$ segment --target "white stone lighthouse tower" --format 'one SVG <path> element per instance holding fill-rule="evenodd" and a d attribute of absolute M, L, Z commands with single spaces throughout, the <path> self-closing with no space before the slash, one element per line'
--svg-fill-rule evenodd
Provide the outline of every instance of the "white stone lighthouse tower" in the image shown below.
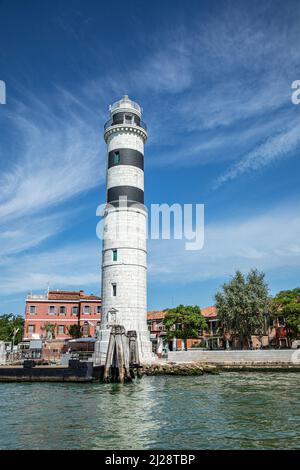
<path fill-rule="evenodd" d="M 107 145 L 107 203 L 104 216 L 103 256 L 102 261 L 102 317 L 98 349 L 102 363 L 105 359 L 110 335 L 110 326 L 116 324 L 124 326 L 126 331 L 136 330 L 140 359 L 144 362 L 153 359 L 152 348 L 147 323 L 147 248 L 146 244 L 147 224 L 147 211 L 144 205 L 144 145 L 147 139 L 146 125 L 141 121 L 142 109 L 138 104 L 132 101 L 125 95 L 121 100 L 110 106 L 110 118 L 104 128 L 104 138 Z"/>

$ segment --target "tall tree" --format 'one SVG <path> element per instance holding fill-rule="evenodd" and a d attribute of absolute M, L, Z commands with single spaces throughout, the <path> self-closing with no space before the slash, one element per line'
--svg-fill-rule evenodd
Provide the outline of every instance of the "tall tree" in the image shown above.
<path fill-rule="evenodd" d="M 73 339 L 74 337 L 74 339 L 82 337 L 82 327 L 80 325 L 76 324 L 73 324 L 68 327 L 68 332 Z"/>
<path fill-rule="evenodd" d="M 166 314 L 164 318 L 163 322 L 166 328 L 167 335 L 167 339 L 170 340 L 175 337 L 184 340 L 185 350 L 187 350 L 187 338 L 198 338 L 199 334 L 199 330 L 204 330 L 207 326 L 205 319 L 201 312 L 200 308 L 197 306 L 185 306 L 181 304 L 175 308 L 165 310 Z"/>
<path fill-rule="evenodd" d="M 273 315 L 282 315 L 285 320 L 287 336 L 289 341 L 296 338 L 300 335 L 300 288 L 296 288 L 291 290 L 281 291 L 277 293 L 272 302 L 273 306 L 272 311 Z"/>
<path fill-rule="evenodd" d="M 24 319 L 21 315 L 5 314 L 0 316 L 0 340 L 8 342 L 13 340 L 14 336 L 14 344 L 18 344 L 21 340 L 22 342 L 24 327 Z"/>
<path fill-rule="evenodd" d="M 215 298 L 218 315 L 225 333 L 230 333 L 233 337 L 238 339 L 242 348 L 246 347 L 250 348 L 251 335 L 263 333 L 265 326 L 265 315 L 269 308 L 269 300 L 268 287 L 264 279 L 266 274 L 253 269 L 245 276 L 239 271 L 237 271 L 231 281 L 223 284 L 222 289 L 216 293 Z"/>

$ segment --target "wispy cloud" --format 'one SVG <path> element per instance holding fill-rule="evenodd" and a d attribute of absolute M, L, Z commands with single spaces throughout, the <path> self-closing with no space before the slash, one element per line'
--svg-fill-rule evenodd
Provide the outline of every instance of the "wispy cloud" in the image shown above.
<path fill-rule="evenodd" d="M 277 160 L 287 156 L 297 148 L 300 142 L 300 122 L 298 121 L 293 127 L 275 136 L 268 139 L 262 144 L 249 153 L 241 160 L 236 163 L 221 176 L 217 180 L 214 187 L 216 189 L 226 182 L 235 179 L 248 172 L 259 170 Z"/>
<path fill-rule="evenodd" d="M 43 210 L 92 188 L 104 180 L 104 175 L 101 171 L 100 160 L 100 144 L 98 123 L 91 112 L 74 109 L 74 102 L 70 104 L 70 97 L 60 93 L 55 98 L 56 105 L 52 106 L 32 98 L 32 106 L 17 103 L 15 111 L 11 118 L 11 123 L 15 130 L 18 144 L 14 149 L 17 155 L 14 160 L 14 164 L 0 173 L 0 217 L 11 218 L 16 218 Z"/>
<path fill-rule="evenodd" d="M 294 211 L 295 201 L 287 205 L 276 208 L 259 216 L 238 220 L 232 219 L 227 223 L 208 224 L 205 229 L 205 241 L 203 250 L 189 252 L 184 250 L 184 243 L 180 241 L 171 241 L 163 240 L 150 242 L 149 251 L 149 274 L 151 279 L 167 283 L 174 282 L 182 284 L 188 282 L 209 280 L 231 275 L 235 269 L 247 270 L 253 267 L 268 271 L 278 268 L 283 270 L 293 267 L 299 267 L 300 259 L 300 245 L 299 241 L 300 223 L 300 215 Z"/>
<path fill-rule="evenodd" d="M 33 254 L 24 252 L 16 256 L 12 255 L 2 259 L 0 274 L 1 295 L 14 294 L 34 290 L 38 291 L 46 289 L 48 281 L 53 288 L 89 288 L 92 286 L 94 290 L 98 292 L 100 287 L 100 243 L 95 237 L 94 241 L 66 244 L 60 248 L 41 250 L 35 257 Z M 99 252 L 99 259 L 95 254 Z"/>
<path fill-rule="evenodd" d="M 169 54 L 158 62 L 162 77 L 164 73 L 163 62 L 177 73 L 178 91 L 186 91 L 167 97 L 166 106 L 159 106 L 159 121 L 150 110 L 150 128 L 154 137 L 149 146 L 150 152 L 152 141 L 154 156 L 152 163 L 156 165 L 193 166 L 228 161 L 231 165 L 226 173 L 226 180 L 233 179 L 228 175 L 240 175 L 266 167 L 276 160 L 290 156 L 299 145 L 296 135 L 298 131 L 297 111 L 291 102 L 291 83 L 298 75 L 299 49 L 294 46 L 299 40 L 298 20 L 300 16 L 300 7 L 293 3 L 293 9 L 280 3 L 280 15 L 272 15 L 273 2 L 267 2 L 263 5 L 259 4 L 245 15 L 245 5 L 234 2 L 220 5 L 219 15 L 214 15 L 201 22 L 196 17 L 192 27 L 179 30 L 182 46 L 181 63 L 176 55 Z M 146 84 L 148 73 L 154 90 L 159 93 L 166 93 L 171 90 L 160 81 L 160 73 L 153 74 L 145 67 Z M 165 149 L 156 158 L 155 150 L 162 142 Z M 186 73 L 180 72 L 183 63 Z M 176 81 L 170 80 L 173 84 L 176 93 Z M 167 53 L 169 48 L 163 46 L 163 51 Z M 258 165 L 261 153 L 264 157 Z M 174 39 L 178 31 L 174 28 Z M 236 160 L 236 164 L 232 166 L 232 160 Z"/>

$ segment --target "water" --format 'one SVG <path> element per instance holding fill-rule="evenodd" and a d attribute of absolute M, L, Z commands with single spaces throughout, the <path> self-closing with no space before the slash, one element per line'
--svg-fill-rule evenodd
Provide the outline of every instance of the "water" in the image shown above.
<path fill-rule="evenodd" d="M 8 384 L 0 383 L 0 420 L 1 426 L 0 445 L 1 449 L 154 449 L 296 449 L 300 449 L 300 406 L 299 375 L 295 373 L 224 373 L 218 376 L 208 375 L 197 377 L 145 377 L 136 383 L 124 386 L 116 384 L 60 384 L 48 383 Z"/>

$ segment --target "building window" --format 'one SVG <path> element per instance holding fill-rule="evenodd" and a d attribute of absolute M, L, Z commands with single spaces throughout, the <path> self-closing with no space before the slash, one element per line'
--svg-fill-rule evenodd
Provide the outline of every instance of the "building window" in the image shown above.
<path fill-rule="evenodd" d="M 117 294 L 117 287 L 116 283 L 113 283 L 112 286 L 112 296 L 116 296 Z"/>
<path fill-rule="evenodd" d="M 88 322 L 84 322 L 83 329 L 83 334 L 84 336 L 88 336 L 89 332 L 89 327 Z"/>
<path fill-rule="evenodd" d="M 274 320 L 275 319 L 271 318 L 269 320 L 269 327 L 273 327 L 274 325 Z"/>
<path fill-rule="evenodd" d="M 101 314 L 101 306 L 100 305 L 96 307 L 96 312 L 97 314 Z"/>
<path fill-rule="evenodd" d="M 113 261 L 117 261 L 117 249 L 113 249 L 112 252 Z"/>
<path fill-rule="evenodd" d="M 278 328 L 279 327 L 283 326 L 285 325 L 285 321 L 283 316 L 279 316 L 277 319 Z"/>
<path fill-rule="evenodd" d="M 65 332 L 65 326 L 63 325 L 59 325 L 58 328 L 58 334 L 64 334 Z"/>
<path fill-rule="evenodd" d="M 114 152 L 114 164 L 120 164 L 120 153 L 121 152 L 118 151 Z"/>
<path fill-rule="evenodd" d="M 28 329 L 27 330 L 29 334 L 31 334 L 35 333 L 35 325 L 28 325 Z"/>
<path fill-rule="evenodd" d="M 78 313 L 78 307 L 77 306 L 73 306 L 72 309 L 72 313 L 73 315 L 77 315 Z"/>
<path fill-rule="evenodd" d="M 60 306 L 59 309 L 59 313 L 65 315 L 66 313 L 66 307 L 64 306 Z"/>
<path fill-rule="evenodd" d="M 32 314 L 36 314 L 37 312 L 37 307 L 35 306 L 30 306 L 29 309 L 29 313 Z"/>
<path fill-rule="evenodd" d="M 55 306 L 49 306 L 48 309 L 48 314 L 55 314 Z"/>
<path fill-rule="evenodd" d="M 84 312 L 83 310 L 84 314 L 90 314 L 91 313 L 91 309 L 90 306 L 84 306 Z"/>

